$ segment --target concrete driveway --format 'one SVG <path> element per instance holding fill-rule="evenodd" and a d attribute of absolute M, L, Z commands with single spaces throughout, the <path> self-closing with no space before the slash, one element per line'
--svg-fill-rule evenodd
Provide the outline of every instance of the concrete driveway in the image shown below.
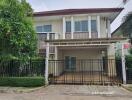
<path fill-rule="evenodd" d="M 98 86 L 82 85 L 50 85 L 48 86 L 40 89 L 33 92 L 27 93 L 15 93 L 11 92 L 5 93 L 0 93 L 0 100 L 132 100 L 132 93 L 128 91 L 121 87 L 115 86 Z"/>

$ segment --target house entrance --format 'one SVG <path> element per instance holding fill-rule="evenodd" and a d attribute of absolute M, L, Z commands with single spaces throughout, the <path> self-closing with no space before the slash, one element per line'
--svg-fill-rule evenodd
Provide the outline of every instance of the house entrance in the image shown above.
<path fill-rule="evenodd" d="M 76 57 L 66 56 L 65 57 L 65 67 L 67 71 L 71 71 L 76 69 Z"/>

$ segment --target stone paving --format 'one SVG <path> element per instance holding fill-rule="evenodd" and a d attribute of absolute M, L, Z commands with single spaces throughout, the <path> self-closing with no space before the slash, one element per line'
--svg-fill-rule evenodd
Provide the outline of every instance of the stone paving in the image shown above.
<path fill-rule="evenodd" d="M 115 86 L 98 86 L 82 85 L 50 85 L 48 86 L 40 89 L 33 92 L 27 93 L 12 93 L 14 92 L 8 93 L 0 93 L 0 100 L 90 100 L 109 100 L 132 100 L 132 93 L 128 91 L 121 87 Z"/>
<path fill-rule="evenodd" d="M 115 95 L 119 95 L 122 96 L 127 95 L 131 95 L 131 92 L 128 91 L 121 87 L 115 86 L 104 86 L 88 85 L 51 85 L 47 87 L 43 90 L 43 88 L 41 91 L 41 88 L 39 92 L 44 92 L 45 90 L 45 93 L 51 92 L 49 93 L 53 94 L 57 94 L 72 95 L 77 95 L 75 94 L 80 95 L 78 94 L 83 95 L 113 95 L 111 96 Z"/>

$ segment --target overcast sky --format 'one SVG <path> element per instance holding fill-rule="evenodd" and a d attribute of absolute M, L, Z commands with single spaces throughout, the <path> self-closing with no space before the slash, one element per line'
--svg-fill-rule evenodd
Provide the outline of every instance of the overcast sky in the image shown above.
<path fill-rule="evenodd" d="M 122 1 L 124 0 L 27 0 L 31 5 L 35 12 L 42 11 L 54 10 L 61 9 L 79 8 L 107 8 L 118 7 L 122 7 Z M 125 8 L 121 13 L 111 25 L 111 32 L 112 32 L 120 25 L 122 21 L 122 17 L 127 13 L 131 11 L 132 11 L 132 0 L 129 0 L 127 4 L 124 6 Z"/>

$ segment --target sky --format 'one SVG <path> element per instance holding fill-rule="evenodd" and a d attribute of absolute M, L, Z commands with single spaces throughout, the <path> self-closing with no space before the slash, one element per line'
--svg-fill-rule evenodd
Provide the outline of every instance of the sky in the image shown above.
<path fill-rule="evenodd" d="M 123 6 L 122 1 L 124 0 L 27 0 L 31 5 L 35 12 L 44 11 L 54 10 L 63 9 L 79 8 L 107 8 L 120 7 L 124 7 L 125 8 L 121 13 L 114 21 L 111 25 L 111 32 L 112 32 L 119 27 L 122 22 L 123 15 L 124 17 L 128 12 L 132 11 L 132 0 L 128 0 L 128 2 Z"/>

